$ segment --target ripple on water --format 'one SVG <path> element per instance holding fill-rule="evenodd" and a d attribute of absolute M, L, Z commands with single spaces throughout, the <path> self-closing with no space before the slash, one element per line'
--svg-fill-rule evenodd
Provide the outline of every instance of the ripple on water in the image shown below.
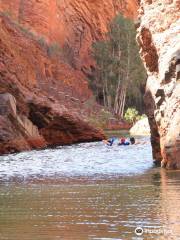
<path fill-rule="evenodd" d="M 40 151 L 23 152 L 23 153 L 8 155 L 0 157 L 0 179 L 5 181 L 15 178 L 23 179 L 25 180 L 29 178 L 35 178 L 39 179 L 44 178 L 79 177 L 99 178 L 111 176 L 128 175 L 140 174 L 152 167 L 152 160 L 151 147 L 149 142 L 143 145 L 123 146 L 117 146 L 117 144 L 111 147 L 105 145 L 101 142 L 96 142 L 94 143 L 86 143 L 69 146 L 59 147 L 55 149 L 48 149 Z"/>

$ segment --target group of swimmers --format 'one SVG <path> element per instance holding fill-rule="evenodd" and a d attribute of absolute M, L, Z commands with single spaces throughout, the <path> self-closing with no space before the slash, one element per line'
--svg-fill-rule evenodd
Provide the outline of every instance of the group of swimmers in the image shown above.
<path fill-rule="evenodd" d="M 123 137 L 119 139 L 118 140 L 118 145 L 121 146 L 134 145 L 136 142 L 134 137 L 130 137 L 129 140 L 124 137 Z M 103 140 L 104 143 L 109 146 L 112 146 L 117 138 L 115 137 L 113 137 L 107 140 Z"/>

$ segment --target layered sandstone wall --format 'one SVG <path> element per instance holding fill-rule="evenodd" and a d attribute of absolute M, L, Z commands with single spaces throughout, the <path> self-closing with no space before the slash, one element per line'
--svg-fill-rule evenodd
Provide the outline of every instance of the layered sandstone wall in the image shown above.
<path fill-rule="evenodd" d="M 134 19 L 137 17 L 137 9 L 138 7 L 137 0 L 104 0 L 90 0 L 44 0 L 40 1 L 32 0 L 16 0 L 14 1 L 0 0 L 0 10 L 8 14 L 21 24 L 31 30 L 44 37 L 49 41 L 59 43 L 68 56 L 68 60 L 73 67 L 86 73 L 89 74 L 94 63 L 91 54 L 91 48 L 93 41 L 102 39 L 107 31 L 108 24 L 112 19 L 119 12 Z"/>
<path fill-rule="evenodd" d="M 88 87 L 87 81 L 81 72 L 73 69 L 62 61 L 58 56 L 50 56 L 47 50 L 47 46 L 43 46 L 37 41 L 36 37 L 25 30 L 18 24 L 4 14 L 0 14 L 0 154 L 3 153 L 15 152 L 48 146 L 55 146 L 61 144 L 69 144 L 77 142 L 101 140 L 105 137 L 101 131 L 88 124 L 85 105 L 87 101 L 91 98 L 92 94 Z"/>
<path fill-rule="evenodd" d="M 146 0 L 141 0 L 141 6 L 139 11 L 140 15 L 140 26 L 138 29 L 138 41 L 141 48 L 141 55 L 148 73 L 147 87 L 146 91 L 145 100 L 147 107 L 147 112 L 151 128 L 153 152 L 154 158 L 157 162 L 161 162 L 161 165 L 167 168 L 180 168 L 180 0 L 152 0 L 154 1 Z"/>

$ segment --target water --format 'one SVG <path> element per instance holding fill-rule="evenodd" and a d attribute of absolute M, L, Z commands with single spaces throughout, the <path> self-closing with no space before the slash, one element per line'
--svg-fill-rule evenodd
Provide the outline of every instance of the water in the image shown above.
<path fill-rule="evenodd" d="M 164 240 L 169 239 L 180 239 L 180 173 L 175 171 L 167 172 L 158 168 L 154 168 L 152 159 L 150 142 L 146 139 L 141 141 L 145 143 L 137 145 L 125 147 L 115 145 L 111 147 L 106 146 L 101 143 L 88 143 L 62 147 L 40 151 L 34 151 L 0 157 L 0 240 L 56 240 L 62 239 L 69 240 L 73 239 L 82 240 L 90 239 L 95 240 L 102 239 L 106 240 L 119 239 L 127 240 L 156 239 Z M 136 227 L 143 227 L 144 233 L 140 236 L 136 236 L 135 231 Z"/>

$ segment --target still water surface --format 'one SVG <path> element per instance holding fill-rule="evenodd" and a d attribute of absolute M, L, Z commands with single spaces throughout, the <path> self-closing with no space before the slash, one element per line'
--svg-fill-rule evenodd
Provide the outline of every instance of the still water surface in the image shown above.
<path fill-rule="evenodd" d="M 145 139 L 146 143 L 132 146 L 120 147 L 116 144 L 112 147 L 105 146 L 103 143 L 88 143 L 62 147 L 40 151 L 34 151 L 0 157 L 0 240 L 57 240 L 61 239 L 69 240 L 73 239 L 82 240 L 90 239 L 95 240 L 102 239 L 106 240 L 119 239 L 127 240 L 131 239 L 136 240 L 160 239 L 164 240 L 169 239 L 180 240 L 180 172 L 167 172 L 158 168 L 154 168 L 152 161 L 151 149 L 149 141 Z M 140 237 L 135 234 L 135 227 L 142 227 L 144 232 Z"/>

